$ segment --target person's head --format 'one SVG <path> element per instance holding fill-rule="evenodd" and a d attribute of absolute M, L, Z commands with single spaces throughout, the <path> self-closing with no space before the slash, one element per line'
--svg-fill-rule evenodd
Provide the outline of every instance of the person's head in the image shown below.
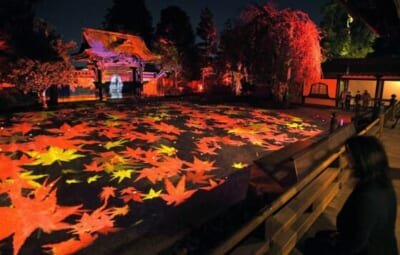
<path fill-rule="evenodd" d="M 383 146 L 379 140 L 375 137 L 371 136 L 355 136 L 350 138 L 346 142 L 346 150 L 348 154 L 350 163 L 350 167 L 352 167 L 354 171 L 355 176 L 359 179 L 361 183 L 371 182 L 373 181 L 384 182 L 388 180 L 387 173 L 389 167 L 388 162 L 387 156 Z"/>

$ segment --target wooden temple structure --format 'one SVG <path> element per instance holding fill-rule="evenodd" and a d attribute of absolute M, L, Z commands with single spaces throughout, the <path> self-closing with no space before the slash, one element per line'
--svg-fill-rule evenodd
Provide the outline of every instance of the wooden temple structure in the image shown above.
<path fill-rule="evenodd" d="M 109 92 L 111 98 L 121 98 L 123 92 L 131 92 L 136 94 L 140 94 L 143 88 L 145 63 L 154 63 L 160 58 L 150 51 L 143 40 L 138 36 L 90 28 L 83 28 L 83 42 L 80 51 L 74 56 L 73 60 L 79 62 L 85 62 L 88 72 L 93 72 L 94 80 L 94 84 L 98 92 L 98 96 L 102 101 L 104 91 Z M 157 76 L 154 73 L 154 78 Z"/>

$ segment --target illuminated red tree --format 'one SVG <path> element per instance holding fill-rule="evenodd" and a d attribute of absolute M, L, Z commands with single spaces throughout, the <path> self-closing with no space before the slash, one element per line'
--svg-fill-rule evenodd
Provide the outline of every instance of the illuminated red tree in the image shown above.
<path fill-rule="evenodd" d="M 68 51 L 76 46 L 74 42 L 65 43 L 61 40 L 57 40 L 52 43 L 54 48 L 58 53 L 59 59 L 51 61 L 43 61 L 27 58 L 22 58 L 13 64 L 9 74 L 4 79 L 8 82 L 13 84 L 26 93 L 31 92 L 37 93 L 41 101 L 44 108 L 47 108 L 46 97 L 46 92 L 51 86 L 66 85 L 64 84 L 75 85 L 75 81 L 73 73 L 73 68 L 69 61 Z"/>
<path fill-rule="evenodd" d="M 239 55 L 241 61 L 255 78 L 257 82 L 265 83 L 270 81 L 276 89 L 276 94 L 281 100 L 284 92 L 290 92 L 292 100 L 300 98 L 303 84 L 315 81 L 319 79 L 321 74 L 321 69 L 320 65 L 322 58 L 321 50 L 319 44 L 319 32 L 317 27 L 311 20 L 307 14 L 301 11 L 286 9 L 278 10 L 271 4 L 261 5 L 251 5 L 242 12 L 240 19 L 235 29 L 238 39 L 243 41 L 237 50 L 241 52 Z M 280 88 L 288 86 L 288 90 L 284 91 Z"/>

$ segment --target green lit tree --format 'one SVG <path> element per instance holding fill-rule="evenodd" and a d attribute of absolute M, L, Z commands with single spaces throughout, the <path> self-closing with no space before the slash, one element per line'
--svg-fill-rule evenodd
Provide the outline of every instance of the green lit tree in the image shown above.
<path fill-rule="evenodd" d="M 373 52 L 373 48 L 376 37 L 361 20 L 355 19 L 349 15 L 346 9 L 337 1 L 332 0 L 322 7 L 323 18 L 320 25 L 323 34 L 323 38 L 321 44 L 324 50 L 324 54 L 327 59 L 338 58 L 362 58 Z"/>

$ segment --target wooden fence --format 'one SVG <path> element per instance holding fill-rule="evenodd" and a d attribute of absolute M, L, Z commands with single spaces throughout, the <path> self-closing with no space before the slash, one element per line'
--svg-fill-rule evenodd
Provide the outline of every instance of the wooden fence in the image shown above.
<path fill-rule="evenodd" d="M 347 162 L 344 157 L 344 139 L 342 139 L 341 144 L 333 150 L 327 150 L 326 146 L 332 146 L 329 142 L 322 143 L 315 148 L 310 149 L 316 152 L 320 150 L 329 151 L 322 161 L 313 165 L 311 169 L 308 169 L 308 174 L 285 192 L 271 204 L 265 208 L 255 217 L 212 251 L 211 254 L 216 255 L 225 254 L 230 252 L 255 230 L 264 224 L 265 229 L 265 241 L 259 243 L 254 250 L 254 254 L 288 254 L 295 248 L 296 244 L 330 203 L 350 176 L 350 171 L 347 167 Z M 394 107 L 391 107 L 383 114 L 360 132 L 356 135 L 371 135 L 379 136 L 383 131 L 385 120 L 393 116 Z M 307 162 L 308 159 L 312 160 L 316 153 L 308 153 L 305 151 L 300 158 L 302 162 Z M 347 135 L 355 135 L 348 132 L 343 132 Z M 296 161 L 296 157 L 292 160 Z"/>

